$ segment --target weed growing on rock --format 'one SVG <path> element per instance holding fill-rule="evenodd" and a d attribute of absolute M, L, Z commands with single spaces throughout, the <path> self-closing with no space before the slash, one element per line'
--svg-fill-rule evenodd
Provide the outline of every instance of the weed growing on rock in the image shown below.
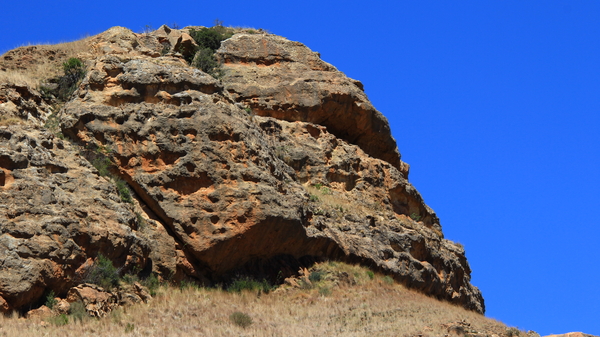
<path fill-rule="evenodd" d="M 76 89 L 78 84 L 82 80 L 85 75 L 85 68 L 83 63 L 80 59 L 76 58 L 69 58 L 63 65 L 64 75 L 59 78 L 58 83 L 58 98 L 65 101 L 71 96 Z"/>
<path fill-rule="evenodd" d="M 233 30 L 222 26 L 222 22 L 217 20 L 215 26 L 208 28 L 201 28 L 200 30 L 190 29 L 190 35 L 198 45 L 198 49 L 196 50 L 192 59 L 188 60 L 192 66 L 196 67 L 216 78 L 222 77 L 223 75 L 220 63 L 216 59 L 214 54 L 220 46 L 222 41 L 229 38 L 233 35 Z"/>
<path fill-rule="evenodd" d="M 69 314 L 73 319 L 75 321 L 80 321 L 80 322 L 90 317 L 87 313 L 85 307 L 85 306 L 81 301 L 71 302 L 69 309 Z"/>
<path fill-rule="evenodd" d="M 109 158 L 105 157 L 100 157 L 98 158 L 97 158 L 92 161 L 92 165 L 97 169 L 100 176 L 110 176 L 110 173 L 109 168 L 112 164 L 111 160 Z"/>
<path fill-rule="evenodd" d="M 138 212 L 136 212 L 136 216 L 137 224 L 139 229 L 142 230 L 147 227 L 147 223 L 143 216 Z"/>
<path fill-rule="evenodd" d="M 46 297 L 45 305 L 50 309 L 53 309 L 56 304 L 58 303 L 55 297 L 55 294 L 53 290 L 51 290 Z"/>
<path fill-rule="evenodd" d="M 332 291 L 330 287 L 320 287 L 318 293 L 322 296 L 328 296 L 332 294 Z"/>
<path fill-rule="evenodd" d="M 314 270 L 316 271 L 312 271 L 309 275 L 309 280 L 313 283 L 315 283 L 321 281 L 323 278 L 325 273 L 324 272 L 319 270 Z"/>
<path fill-rule="evenodd" d="M 60 314 L 60 315 L 52 317 L 49 318 L 48 321 L 50 323 L 57 326 L 63 326 L 68 324 L 69 322 L 68 316 L 65 314 Z"/>
<path fill-rule="evenodd" d="M 109 169 L 113 163 L 109 157 L 105 156 L 110 154 L 110 150 L 104 147 L 98 147 L 95 152 L 100 155 L 100 156 L 92 160 L 92 164 L 98 171 L 98 175 L 105 177 L 109 177 L 115 185 L 122 202 L 128 203 L 132 203 L 133 199 L 127 183 L 118 177 L 112 174 Z"/>
<path fill-rule="evenodd" d="M 123 202 L 128 203 L 132 203 L 133 201 L 130 191 L 126 183 L 122 180 L 118 178 L 114 177 L 113 180 L 114 182 L 120 197 Z"/>
<path fill-rule="evenodd" d="M 149 292 L 150 292 L 151 296 L 155 296 L 160 285 L 160 282 L 157 276 L 154 273 L 141 281 L 142 285 L 148 288 Z"/>
<path fill-rule="evenodd" d="M 117 268 L 113 265 L 112 261 L 101 254 L 99 254 L 97 258 L 89 272 L 85 280 L 87 283 L 91 283 L 96 284 L 108 290 L 109 290 L 115 287 L 119 284 L 119 273 Z"/>
<path fill-rule="evenodd" d="M 195 54 L 193 59 L 191 65 L 198 68 L 214 77 L 217 73 L 218 69 L 217 69 L 220 65 L 214 56 L 214 51 L 209 48 L 204 47 L 199 49 Z"/>
<path fill-rule="evenodd" d="M 240 312 L 235 312 L 230 315 L 230 320 L 236 325 L 240 327 L 245 328 L 249 327 L 253 322 L 250 316 L 244 313 Z"/>
<path fill-rule="evenodd" d="M 266 293 L 270 292 L 274 288 L 269 283 L 269 282 L 264 279 L 262 281 L 258 281 L 249 277 L 243 277 L 235 279 L 227 288 L 227 291 L 232 292 L 240 292 L 244 290 L 260 290 Z"/>
<path fill-rule="evenodd" d="M 56 113 L 52 113 L 47 119 L 45 124 L 44 127 L 58 137 L 62 139 L 64 139 L 64 135 L 62 133 L 60 129 L 60 120 Z"/>
<path fill-rule="evenodd" d="M 125 333 L 129 333 L 134 331 L 135 327 L 135 325 L 130 323 L 127 323 L 125 327 Z"/>
<path fill-rule="evenodd" d="M 219 48 L 222 41 L 227 39 L 233 36 L 233 30 L 225 27 L 218 21 L 213 27 L 209 28 L 201 28 L 200 30 L 190 29 L 190 35 L 196 42 L 201 48 L 209 48 L 214 52 Z"/>

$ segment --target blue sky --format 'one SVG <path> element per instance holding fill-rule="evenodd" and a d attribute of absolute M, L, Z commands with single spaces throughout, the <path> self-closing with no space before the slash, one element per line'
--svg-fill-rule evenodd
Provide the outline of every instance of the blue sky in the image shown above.
<path fill-rule="evenodd" d="M 195 2 L 183 0 L 176 3 L 107 0 L 90 4 L 79 1 L 26 1 L 5 3 L 0 14 L 0 53 L 25 43 L 69 41 L 119 25 L 141 32 L 147 24 L 156 28 L 163 24 L 211 26 L 217 17 L 227 25 L 261 28 L 303 43 L 351 77 L 362 81 L 373 105 L 389 119 L 403 159 L 411 165 L 410 180 L 439 215 L 446 238 L 463 243 L 473 271 L 473 283 L 481 289 L 486 301 L 487 315 L 510 325 L 544 334 L 582 331 L 600 336 L 600 298 L 598 254 L 600 192 L 600 1 L 333 1 L 273 2 L 261 1 Z"/>

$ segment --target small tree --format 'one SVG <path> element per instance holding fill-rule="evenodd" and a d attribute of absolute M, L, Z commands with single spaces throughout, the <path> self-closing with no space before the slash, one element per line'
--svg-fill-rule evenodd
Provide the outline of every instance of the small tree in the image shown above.
<path fill-rule="evenodd" d="M 201 47 L 196 53 L 191 63 L 191 65 L 209 74 L 214 76 L 218 71 L 219 64 L 216 60 L 214 55 L 214 51 L 209 48 Z"/>
<path fill-rule="evenodd" d="M 96 284 L 106 289 L 111 289 L 119 284 L 119 273 L 117 268 L 113 265 L 112 261 L 101 254 L 98 254 L 97 258 L 89 272 L 86 278 L 85 282 Z"/>
<path fill-rule="evenodd" d="M 220 46 L 222 41 L 231 37 L 233 33 L 231 29 L 222 26 L 222 22 L 217 20 L 215 26 L 210 28 L 201 28 L 200 30 L 190 29 L 190 35 L 198 45 L 198 47 L 190 64 L 215 77 L 220 76 L 220 65 L 215 58 L 214 54 Z"/>
<path fill-rule="evenodd" d="M 58 97 L 63 100 L 67 100 L 73 93 L 76 89 L 79 82 L 85 75 L 85 68 L 83 63 L 80 59 L 76 58 L 69 58 L 67 62 L 63 63 L 64 75 L 59 78 L 58 83 Z"/>

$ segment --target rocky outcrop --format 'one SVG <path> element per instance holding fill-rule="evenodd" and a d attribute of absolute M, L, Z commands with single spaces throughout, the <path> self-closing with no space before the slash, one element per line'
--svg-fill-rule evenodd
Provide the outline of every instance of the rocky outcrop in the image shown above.
<path fill-rule="evenodd" d="M 64 293 L 73 285 L 83 281 L 89 261 L 100 253 L 128 268 L 145 266 L 149 252 L 147 240 L 136 234 L 137 218 L 131 206 L 122 202 L 113 184 L 97 174 L 96 169 L 76 151 L 70 143 L 56 137 L 48 132 L 32 126 L 13 125 L 8 127 L 0 127 L 0 209 L 0 298 L 8 304 L 0 307 L 5 311 L 35 302 L 51 288 L 58 294 Z"/>
<path fill-rule="evenodd" d="M 278 36 L 258 34 L 238 34 L 223 42 L 217 53 L 219 59 L 224 63 L 225 73 L 223 80 L 225 88 L 235 101 L 251 107 L 256 114 L 289 121 L 303 121 L 326 126 L 329 132 L 350 143 L 358 145 L 370 156 L 386 161 L 401 171 L 406 177 L 408 172 L 407 166 L 401 164 L 400 157 L 395 141 L 392 137 L 387 119 L 371 105 L 364 92 L 362 83 L 347 77 L 331 65 L 321 60 L 318 53 L 312 51 L 299 42 L 294 42 Z"/>
<path fill-rule="evenodd" d="M 83 149 L 80 157 L 72 145 L 36 129 L 28 132 L 15 126 L 8 128 L 5 145 L 27 150 L 8 150 L 0 162 L 5 177 L 2 190 L 11 206 L 0 212 L 3 232 L 0 243 L 12 266 L 0 275 L 0 299 L 13 309 L 40 298 L 46 288 L 62 293 L 77 282 L 77 272 L 100 252 L 126 269 L 135 265 L 175 281 L 188 278 L 207 284 L 221 283 L 242 272 L 281 281 L 317 259 L 333 259 L 361 263 L 393 276 L 398 281 L 429 294 L 479 312 L 485 311 L 480 291 L 470 284 L 470 270 L 461 246 L 444 239 L 438 218 L 407 179 L 408 166 L 401 161 L 386 120 L 368 101 L 359 82 L 351 80 L 301 44 L 272 35 L 239 33 L 223 43 L 217 54 L 224 63 L 224 76 L 220 81 L 185 64 L 180 53 L 155 54 L 185 34 L 162 27 L 158 32 L 139 35 L 117 27 L 90 39 L 97 55 L 87 61 L 88 73 L 75 94 L 58 115 L 63 133 Z M 121 202 L 113 185 L 96 171 L 83 157 L 91 160 L 99 155 L 110 159 L 111 172 L 125 181 L 134 192 L 134 204 Z M 15 215 L 10 211 L 31 198 L 43 198 L 40 202 Z M 52 223 L 60 215 L 60 235 L 42 223 Z M 18 266 L 25 262 L 37 266 L 37 274 Z M 40 253 L 32 247 L 57 243 Z M 17 275 L 29 285 L 16 289 Z M 32 139 L 47 145 L 26 148 Z M 33 161 L 37 150 L 46 161 Z M 58 285 L 58 280 L 69 280 L 68 285 Z M 59 194 L 61 210 L 56 209 Z M 19 253 L 27 246 L 27 254 Z"/>
<path fill-rule="evenodd" d="M 10 83 L 0 83 L 0 117 L 4 119 L 14 119 L 40 126 L 44 125 L 48 117 L 52 111 L 49 105 L 45 103 L 38 91 L 24 84 Z"/>

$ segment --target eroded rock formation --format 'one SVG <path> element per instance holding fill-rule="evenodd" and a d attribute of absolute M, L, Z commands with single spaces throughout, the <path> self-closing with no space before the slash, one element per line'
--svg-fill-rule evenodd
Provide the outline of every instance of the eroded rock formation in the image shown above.
<path fill-rule="evenodd" d="M 119 27 L 89 39 L 90 50 L 83 55 L 88 71 L 78 90 L 59 112 L 62 132 L 75 144 L 58 139 L 46 131 L 15 126 L 0 127 L 0 255 L 0 308 L 5 311 L 38 300 L 48 288 L 60 294 L 78 282 L 77 274 L 100 252 L 128 270 L 135 266 L 175 281 L 188 278 L 211 285 L 242 272 L 281 281 L 304 265 L 322 258 L 362 263 L 393 276 L 398 281 L 429 294 L 479 312 L 485 311 L 480 291 L 470 284 L 470 271 L 462 247 L 443 238 L 438 218 L 408 181 L 408 165 L 402 162 L 386 118 L 369 103 L 360 83 L 345 76 L 305 46 L 274 35 L 239 32 L 222 44 L 216 55 L 223 63 L 224 77 L 218 80 L 186 64 L 180 46 L 192 43 L 185 32 L 162 27 L 154 33 L 136 34 Z M 98 173 L 87 160 L 100 156 L 110 159 L 113 174 L 125 180 L 134 193 L 134 204 L 122 202 L 110 181 Z"/>

